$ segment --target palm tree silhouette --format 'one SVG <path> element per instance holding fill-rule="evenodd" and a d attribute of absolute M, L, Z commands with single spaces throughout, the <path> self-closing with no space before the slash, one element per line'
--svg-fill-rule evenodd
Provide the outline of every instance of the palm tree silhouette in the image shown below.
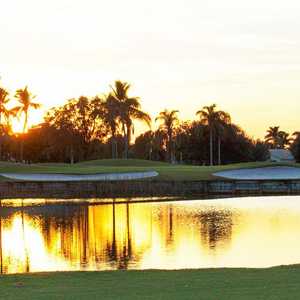
<path fill-rule="evenodd" d="M 36 109 L 40 108 L 42 106 L 38 103 L 31 101 L 36 97 L 32 95 L 28 89 L 27 85 L 24 89 L 18 89 L 16 92 L 15 96 L 20 104 L 20 105 L 15 107 L 14 109 L 16 112 L 17 110 L 19 115 L 25 114 L 24 115 L 23 135 L 26 131 L 28 126 L 28 119 L 29 111 L 31 108 Z M 23 160 L 23 154 L 24 142 L 22 137 L 21 144 L 21 153 L 20 158 L 22 162 Z"/>
<path fill-rule="evenodd" d="M 289 133 L 288 133 L 284 131 L 280 131 L 279 133 L 279 137 L 278 146 L 280 149 L 284 149 L 287 147 L 285 146 L 290 146 L 292 142 L 293 139 L 291 138 L 290 137 Z"/>
<path fill-rule="evenodd" d="M 279 126 L 275 126 L 273 127 L 269 127 L 268 131 L 267 129 L 267 134 L 265 136 L 265 142 L 269 144 L 273 149 L 278 148 L 279 138 Z"/>
<path fill-rule="evenodd" d="M 116 134 L 118 133 L 119 127 L 118 119 L 119 117 L 118 102 L 112 94 L 110 93 L 106 98 L 104 104 L 105 113 L 104 114 L 104 119 L 109 128 L 111 132 L 111 138 L 112 154 L 112 158 L 118 158 L 118 151 L 117 147 Z"/>
<path fill-rule="evenodd" d="M 1 132 L 0 133 L 0 160 L 2 160 L 2 138 L 5 133 L 6 126 L 2 123 L 3 117 L 4 116 L 7 120 L 9 112 L 9 111 L 6 107 L 10 99 L 8 97 L 9 94 L 8 91 L 1 87 L 0 88 L 0 128 Z"/>
<path fill-rule="evenodd" d="M 114 87 L 111 87 L 112 91 L 111 96 L 115 99 L 117 107 L 118 112 L 119 120 L 121 124 L 124 138 L 124 158 L 128 158 L 128 148 L 131 140 L 131 136 L 134 132 L 133 120 L 137 120 L 145 122 L 150 128 L 151 124 L 151 119 L 149 115 L 141 110 L 140 98 L 136 97 L 128 97 L 128 91 L 131 85 L 126 82 L 116 81 Z"/>
<path fill-rule="evenodd" d="M 280 131 L 279 128 L 281 127 L 277 126 L 273 126 L 275 127 L 269 127 L 269 128 L 265 137 L 265 142 L 269 144 L 270 145 L 272 149 L 284 149 L 285 147 L 290 145 L 292 141 L 292 139 L 288 133 L 284 131 Z M 297 134 L 298 133 L 294 133 L 293 136 L 296 136 Z"/>
<path fill-rule="evenodd" d="M 230 117 L 228 114 L 228 119 L 224 120 L 218 120 L 220 121 L 216 123 L 216 131 L 218 138 L 218 165 L 221 165 L 221 144 L 222 140 L 225 136 L 225 139 L 227 134 L 228 134 L 228 129 L 230 121 Z"/>
<path fill-rule="evenodd" d="M 166 133 L 168 137 L 168 142 L 167 146 L 168 152 L 168 159 L 171 163 L 174 160 L 173 137 L 174 128 L 178 125 L 179 120 L 177 115 L 178 111 L 179 110 L 173 110 L 171 111 L 165 110 L 161 112 L 160 112 L 158 117 L 154 120 L 157 121 L 161 121 L 160 129 Z"/>
<path fill-rule="evenodd" d="M 7 90 L 1 87 L 0 88 L 0 137 L 0 161 L 2 158 L 2 140 L 3 136 L 9 134 L 11 131 L 11 127 L 10 118 L 12 117 L 16 117 L 17 113 L 17 111 L 15 108 L 9 109 L 5 106 L 10 102 L 9 95 L 9 94 Z M 5 122 L 3 122 L 3 117 L 5 120 Z"/>
<path fill-rule="evenodd" d="M 298 131 L 295 132 L 291 135 L 294 137 L 294 141 L 298 139 L 300 139 L 300 132 Z"/>
<path fill-rule="evenodd" d="M 219 148 L 220 150 L 221 138 L 221 133 L 223 126 L 222 124 L 226 124 L 230 123 L 231 119 L 229 114 L 223 111 L 220 111 L 216 110 L 216 104 L 212 104 L 212 105 L 203 107 L 202 110 L 197 111 L 196 115 L 200 116 L 200 121 L 208 126 L 209 130 L 210 138 L 210 164 L 212 167 L 213 163 L 213 138 L 214 134 L 218 133 L 218 142 Z"/>
<path fill-rule="evenodd" d="M 0 123 L 2 126 L 2 118 L 3 116 L 6 117 L 8 113 L 8 108 L 7 110 L 6 106 L 10 100 L 8 97 L 9 93 L 4 88 L 0 87 Z"/>

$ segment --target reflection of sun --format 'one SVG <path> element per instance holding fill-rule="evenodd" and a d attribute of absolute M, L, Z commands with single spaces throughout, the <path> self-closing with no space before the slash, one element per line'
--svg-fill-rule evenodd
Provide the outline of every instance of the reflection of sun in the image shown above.
<path fill-rule="evenodd" d="M 66 263 L 56 257 L 52 257 L 48 252 L 41 231 L 41 227 L 34 226 L 28 217 L 24 214 L 22 222 L 22 214 L 20 213 L 16 215 L 8 226 L 3 225 L 2 231 L 2 248 L 4 261 L 3 261 L 8 273 L 26 272 L 26 265 L 29 264 L 29 271 L 33 272 L 38 271 L 53 271 L 58 269 L 69 269 Z"/>

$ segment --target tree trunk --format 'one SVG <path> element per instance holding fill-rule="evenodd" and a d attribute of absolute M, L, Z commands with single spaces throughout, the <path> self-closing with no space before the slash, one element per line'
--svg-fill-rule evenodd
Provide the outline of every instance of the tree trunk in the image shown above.
<path fill-rule="evenodd" d="M 128 151 L 128 142 L 127 131 L 125 127 L 125 125 L 123 122 L 122 126 L 123 132 L 124 148 L 123 158 L 126 159 L 127 159 Z"/>
<path fill-rule="evenodd" d="M 25 117 L 23 129 L 23 134 L 21 138 L 21 142 L 20 157 L 21 162 L 23 162 L 24 152 L 24 139 L 27 126 L 28 122 L 28 111 L 25 111 Z"/>
<path fill-rule="evenodd" d="M 168 145 L 168 160 L 171 164 L 172 162 L 172 155 L 173 157 L 172 152 L 173 152 L 172 133 L 170 130 L 168 133 L 169 138 Z"/>
<path fill-rule="evenodd" d="M 2 133 L 1 131 L 0 140 L 0 161 L 2 161 Z"/>
<path fill-rule="evenodd" d="M 74 150 L 73 145 L 71 145 L 70 150 L 70 164 L 74 164 Z"/>
<path fill-rule="evenodd" d="M 115 139 L 114 145 L 115 143 L 115 158 L 118 159 L 118 144 L 116 140 Z"/>
<path fill-rule="evenodd" d="M 212 167 L 213 163 L 213 132 L 211 127 L 210 129 L 210 164 Z"/>
<path fill-rule="evenodd" d="M 126 138 L 127 136 L 126 143 L 126 160 L 128 157 L 129 148 L 131 140 L 132 127 L 129 125 L 126 126 L 127 131 Z"/>
<path fill-rule="evenodd" d="M 115 147 L 114 140 L 112 137 L 111 142 L 111 149 L 112 153 L 111 151 L 112 157 L 113 160 L 115 157 Z"/>
<path fill-rule="evenodd" d="M 219 135 L 218 138 L 218 165 L 221 165 L 221 139 Z"/>
<path fill-rule="evenodd" d="M 24 138 L 23 140 L 24 136 L 22 134 L 21 138 L 20 151 L 20 161 L 22 164 L 23 160 L 24 146 Z"/>

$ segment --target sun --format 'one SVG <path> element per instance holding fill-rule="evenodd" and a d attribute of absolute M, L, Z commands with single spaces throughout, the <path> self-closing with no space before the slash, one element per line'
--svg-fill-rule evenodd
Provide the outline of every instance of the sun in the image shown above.
<path fill-rule="evenodd" d="M 31 127 L 40 123 L 44 121 L 43 120 L 44 112 L 40 110 L 35 111 L 31 110 L 29 113 L 28 124 L 28 128 L 26 129 L 30 129 Z M 24 117 L 23 115 L 18 118 L 15 118 L 11 120 L 12 131 L 16 134 L 21 133 L 23 132 L 24 122 Z"/>

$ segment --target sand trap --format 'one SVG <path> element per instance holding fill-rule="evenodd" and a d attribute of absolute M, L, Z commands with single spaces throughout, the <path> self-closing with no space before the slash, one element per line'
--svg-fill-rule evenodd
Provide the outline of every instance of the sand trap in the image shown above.
<path fill-rule="evenodd" d="M 10 179 L 28 181 L 45 181 L 49 182 L 50 181 L 54 182 L 71 181 L 109 181 L 130 180 L 148 178 L 158 176 L 158 173 L 154 171 L 150 171 L 148 172 L 122 173 L 108 174 L 101 174 L 79 175 L 53 174 L 26 174 L 4 173 L 0 174 L 0 175 Z"/>
<path fill-rule="evenodd" d="M 269 167 L 261 168 L 245 169 L 231 170 L 218 172 L 213 174 L 214 175 L 220 177 L 231 179 L 244 180 L 275 180 L 296 179 L 300 179 L 300 168 L 290 167 L 282 167 Z"/>

